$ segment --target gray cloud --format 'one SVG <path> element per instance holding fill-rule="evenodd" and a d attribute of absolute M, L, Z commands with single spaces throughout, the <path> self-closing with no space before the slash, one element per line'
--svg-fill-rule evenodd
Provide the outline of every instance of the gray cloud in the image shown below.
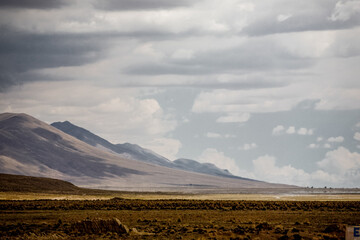
<path fill-rule="evenodd" d="M 0 3 L 0 8 L 20 8 L 39 9 L 45 9 L 58 8 L 68 4 L 72 1 L 58 0 L 1 0 Z"/>
<path fill-rule="evenodd" d="M 93 5 L 94 7 L 102 10 L 113 11 L 119 11 L 138 10 L 161 9 L 166 9 L 180 7 L 185 6 L 189 6 L 194 1 L 184 0 L 173 1 L 169 0 L 120 0 L 122 1 L 114 0 L 109 0 L 105 1 L 97 0 L 98 1 L 94 1 Z"/>
<path fill-rule="evenodd" d="M 306 58 L 299 57 L 289 52 L 284 48 L 271 41 L 257 41 L 250 41 L 241 46 L 229 49 L 222 50 L 201 52 L 196 54 L 192 58 L 184 60 L 175 60 L 168 58 L 164 62 L 156 63 L 149 63 L 131 66 L 124 71 L 129 74 L 146 75 L 158 75 L 171 74 L 188 75 L 192 74 L 195 75 L 221 73 L 226 73 L 244 71 L 258 71 L 276 69 L 300 69 L 313 65 L 313 60 Z"/>
<path fill-rule="evenodd" d="M 25 72 L 37 69 L 58 67 L 65 66 L 78 66 L 95 61 L 101 57 L 101 51 L 106 47 L 105 40 L 100 35 L 84 34 L 46 34 L 24 33 L 15 32 L 10 30 L 2 29 L 2 34 L 0 38 L 0 91 L 12 85 L 34 80 L 36 77 L 32 74 L 28 74 Z"/>
<path fill-rule="evenodd" d="M 297 2 L 285 3 L 272 11 L 254 19 L 248 26 L 244 28 L 242 32 L 251 36 L 258 36 L 279 33 L 311 31 L 346 29 L 360 25 L 360 13 L 358 10 L 350 11 L 347 9 L 352 7 L 344 7 L 340 4 L 346 4 L 350 2 L 356 2 L 354 1 L 321 0 L 319 1 Z"/>

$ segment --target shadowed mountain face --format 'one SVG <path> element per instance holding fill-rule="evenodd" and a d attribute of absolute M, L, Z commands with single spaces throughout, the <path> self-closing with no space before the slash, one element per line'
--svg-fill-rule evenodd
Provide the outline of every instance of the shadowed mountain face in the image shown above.
<path fill-rule="evenodd" d="M 19 114 L 5 113 L 0 115 L 0 173 L 15 174 L 56 178 L 69 181 L 80 186 L 87 187 L 108 189 L 144 191 L 181 191 L 190 187 L 218 189 L 241 188 L 283 188 L 289 186 L 250 180 L 209 175 L 197 173 L 166 167 L 126 158 L 121 155 L 94 147 L 26 114 Z"/>
<path fill-rule="evenodd" d="M 237 177 L 231 174 L 229 171 L 217 168 L 214 164 L 206 163 L 200 163 L 194 160 L 186 159 L 178 159 L 173 162 L 169 160 L 164 157 L 157 154 L 150 150 L 141 147 L 135 144 L 126 143 L 122 144 L 113 144 L 106 140 L 98 136 L 83 128 L 77 126 L 67 121 L 63 122 L 56 122 L 51 124 L 51 125 L 68 134 L 73 136 L 78 139 L 96 147 L 101 147 L 122 155 L 123 156 L 128 158 L 171 168 L 178 169 L 195 172 L 217 176 L 229 177 L 234 178 L 238 178 L 242 179 L 241 177 Z"/>

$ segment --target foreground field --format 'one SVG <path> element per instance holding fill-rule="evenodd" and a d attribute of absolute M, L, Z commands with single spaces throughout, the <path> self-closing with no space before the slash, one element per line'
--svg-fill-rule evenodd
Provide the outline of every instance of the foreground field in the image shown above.
<path fill-rule="evenodd" d="M 344 229 L 346 225 L 356 225 L 360 223 L 360 201 L 281 201 L 207 200 L 142 200 L 115 198 L 108 200 L 46 200 L 0 201 L 0 239 L 142 239 L 282 239 L 344 239 Z M 122 224 L 117 223 L 113 218 L 120 220 Z"/>

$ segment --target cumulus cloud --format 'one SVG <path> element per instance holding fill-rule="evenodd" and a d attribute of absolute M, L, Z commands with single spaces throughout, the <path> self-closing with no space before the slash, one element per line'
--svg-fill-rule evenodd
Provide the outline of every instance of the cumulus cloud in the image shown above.
<path fill-rule="evenodd" d="M 285 130 L 285 127 L 282 125 L 277 125 L 277 126 L 273 128 L 272 133 L 274 135 L 278 135 L 282 134 Z"/>
<path fill-rule="evenodd" d="M 294 126 L 290 126 L 286 131 L 287 134 L 292 134 L 296 133 L 296 130 Z"/>
<path fill-rule="evenodd" d="M 211 138 L 220 138 L 223 136 L 221 134 L 212 132 L 207 132 L 206 135 L 206 137 Z"/>
<path fill-rule="evenodd" d="M 235 174 L 239 174 L 240 170 L 235 161 L 235 160 L 229 157 L 225 156 L 226 155 L 222 152 L 214 148 L 206 148 L 197 159 L 199 162 L 206 163 L 212 163 L 216 165 L 218 167 L 222 169 L 226 169 L 230 171 L 231 173 Z"/>
<path fill-rule="evenodd" d="M 323 146 L 323 148 L 328 149 L 332 148 L 330 147 L 332 146 L 328 143 L 324 143 Z"/>
<path fill-rule="evenodd" d="M 308 147 L 308 148 L 315 149 L 319 148 L 320 145 L 319 144 L 311 143 L 313 144 L 309 144 Z"/>
<path fill-rule="evenodd" d="M 231 134 L 223 134 L 212 132 L 207 132 L 205 135 L 206 137 L 211 138 L 235 138 L 236 136 L 237 135 Z"/>
<path fill-rule="evenodd" d="M 339 136 L 337 137 L 331 137 L 327 139 L 328 142 L 333 143 L 340 143 L 344 141 L 344 137 L 343 136 Z"/>
<path fill-rule="evenodd" d="M 259 179 L 266 181 L 280 183 L 286 183 L 290 184 L 299 185 L 304 184 L 304 182 L 309 182 L 309 174 L 304 171 L 305 170 L 295 168 L 290 165 L 285 166 L 281 167 L 276 166 L 276 158 L 272 156 L 266 155 L 253 160 L 254 174 Z"/>
<path fill-rule="evenodd" d="M 256 149 L 258 147 L 256 143 L 246 143 L 241 147 L 238 148 L 241 150 L 247 151 L 249 150 Z"/>
<path fill-rule="evenodd" d="M 319 143 L 312 143 L 307 147 L 313 149 L 323 147 L 321 148 L 329 149 L 331 148 L 336 144 L 344 142 L 344 137 L 340 136 L 337 137 L 331 137 L 327 139 L 325 143 L 321 144 L 318 144 L 323 141 L 323 137 L 319 137 L 315 140 Z"/>
<path fill-rule="evenodd" d="M 178 158 L 177 154 L 182 145 L 180 141 L 176 139 L 162 137 L 164 138 L 157 138 L 149 141 L 143 144 L 142 147 L 149 149 L 160 155 L 165 157 L 170 160 L 174 160 Z"/>
<path fill-rule="evenodd" d="M 225 123 L 242 123 L 247 122 L 250 118 L 251 115 L 248 113 L 229 113 L 228 115 L 220 117 L 216 120 L 216 122 Z"/>
<path fill-rule="evenodd" d="M 285 132 L 285 128 L 283 125 L 279 125 L 275 127 L 274 127 L 272 131 L 272 134 L 275 135 L 280 135 L 285 133 L 288 134 L 308 135 L 313 135 L 314 131 L 314 129 L 309 129 L 302 127 L 296 130 L 297 129 L 293 126 L 289 126 Z"/>
<path fill-rule="evenodd" d="M 351 152 L 347 149 L 343 147 L 340 147 L 335 150 L 329 151 L 321 161 L 317 162 L 319 169 L 309 173 L 302 169 L 298 169 L 290 165 L 282 166 L 276 166 L 276 157 L 265 155 L 253 160 L 253 175 L 259 179 L 271 182 L 285 183 L 304 186 L 304 184 L 320 187 L 324 186 L 343 187 L 345 186 L 350 187 L 359 187 L 360 177 L 360 154 L 356 152 Z"/>
<path fill-rule="evenodd" d="M 335 174 L 339 174 L 345 177 L 344 175 L 353 173 L 360 176 L 360 154 L 356 152 L 351 153 L 349 150 L 343 147 L 340 147 L 335 150 L 326 153 L 325 158 L 317 163 L 318 166 L 322 169 L 330 173 Z"/>
<path fill-rule="evenodd" d="M 297 132 L 297 134 L 302 135 L 313 135 L 313 129 L 299 128 Z"/>
<path fill-rule="evenodd" d="M 360 141 L 360 132 L 357 132 L 355 133 L 353 138 L 358 141 Z"/>

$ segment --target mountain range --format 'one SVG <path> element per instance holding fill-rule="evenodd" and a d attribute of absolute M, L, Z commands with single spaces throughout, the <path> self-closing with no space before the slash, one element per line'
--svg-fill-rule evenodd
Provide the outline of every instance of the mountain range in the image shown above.
<path fill-rule="evenodd" d="M 0 117 L 0 172 L 2 173 L 55 178 L 68 181 L 82 187 L 121 190 L 152 191 L 180 191 L 191 188 L 212 189 L 266 188 L 288 188 L 288 185 L 274 184 L 233 176 L 225 170 L 221 170 L 210 164 L 202 164 L 192 160 L 180 159 L 173 162 L 151 151 L 130 143 L 120 144 L 113 144 L 84 129 L 67 122 L 63 123 L 55 123 L 51 126 L 27 114 L 3 113 Z"/>
<path fill-rule="evenodd" d="M 83 128 L 77 126 L 73 124 L 68 121 L 62 122 L 55 122 L 50 125 L 74 137 L 95 147 L 115 153 L 119 154 L 123 157 L 128 158 L 133 160 L 137 160 L 149 163 L 172 168 L 218 176 L 230 177 L 235 178 L 241 178 L 231 174 L 228 170 L 217 168 L 214 164 L 208 163 L 200 163 L 194 160 L 186 159 L 178 159 L 174 161 L 171 161 L 164 157 L 148 149 L 144 149 L 138 145 L 129 143 L 119 144 L 113 144 L 106 140 Z"/>

